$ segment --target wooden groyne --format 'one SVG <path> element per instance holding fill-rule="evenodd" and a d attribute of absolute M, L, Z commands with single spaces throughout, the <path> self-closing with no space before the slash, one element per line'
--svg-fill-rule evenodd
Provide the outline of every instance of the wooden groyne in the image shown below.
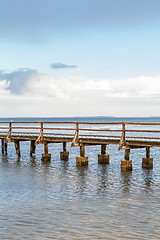
<path fill-rule="evenodd" d="M 88 165 L 88 158 L 85 154 L 85 146 L 90 145 L 101 145 L 101 152 L 98 156 L 98 163 L 103 164 L 109 164 L 109 154 L 107 154 L 107 145 L 112 144 L 118 145 L 118 150 L 125 150 L 124 158 L 121 162 L 121 170 L 132 170 L 132 160 L 130 160 L 130 149 L 146 148 L 146 156 L 142 160 L 142 168 L 153 168 L 153 158 L 150 157 L 150 147 L 160 147 L 160 123 L 148 123 L 126 122 L 121 122 L 103 122 L 99 123 L 95 122 L 41 122 L 43 121 L 37 122 L 0 122 L 0 135 L 2 151 L 2 154 L 7 154 L 7 147 L 10 142 L 14 142 L 17 155 L 20 157 L 20 141 L 30 141 L 30 157 L 35 153 L 37 144 L 44 144 L 44 152 L 42 155 L 42 161 L 45 162 L 51 161 L 51 155 L 48 151 L 48 143 L 63 143 L 63 151 L 59 153 L 61 160 L 68 161 L 69 157 L 69 153 L 67 150 L 67 143 L 71 143 L 71 147 L 80 147 L 80 157 L 76 157 L 76 166 Z"/>

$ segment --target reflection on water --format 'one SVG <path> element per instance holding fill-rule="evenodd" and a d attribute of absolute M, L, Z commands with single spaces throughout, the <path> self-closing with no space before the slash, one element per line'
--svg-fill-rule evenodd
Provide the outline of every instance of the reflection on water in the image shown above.
<path fill-rule="evenodd" d="M 141 168 L 142 160 L 142 155 L 145 155 L 145 151 L 139 150 L 134 151 L 132 155 L 133 165 L 133 172 L 121 172 L 120 165 L 123 156 L 123 152 L 117 151 L 116 146 L 109 146 L 110 161 L 110 165 L 98 165 L 97 154 L 100 149 L 95 147 L 86 149 L 86 154 L 89 158 L 89 165 L 85 167 L 75 167 L 76 163 L 75 156 L 79 154 L 79 149 L 72 149 L 68 146 L 70 153 L 70 158 L 68 162 L 60 161 L 59 154 L 62 146 L 57 144 L 51 145 L 49 150 L 52 154 L 52 160 L 50 164 L 42 164 L 40 159 L 43 150 L 40 146 L 36 153 L 35 157 L 29 158 L 29 143 L 21 143 L 21 150 L 22 157 L 18 160 L 12 144 L 8 146 L 9 155 L 0 155 L 0 192 L 1 196 L 0 213 L 0 227 L 1 239 L 159 239 L 160 233 L 160 216 L 159 212 L 160 206 L 160 176 L 159 149 L 151 149 L 154 156 L 154 166 L 153 170 L 144 170 Z"/>
<path fill-rule="evenodd" d="M 144 171 L 143 169 L 142 178 L 144 179 L 145 187 L 146 192 L 152 191 L 152 189 L 154 182 L 153 170 L 151 169 L 149 170 L 145 169 Z"/>
<path fill-rule="evenodd" d="M 7 155 L 2 155 L 1 158 L 2 163 L 5 165 L 9 164 L 8 163 L 8 159 Z"/>
<path fill-rule="evenodd" d="M 130 190 L 130 184 L 132 183 L 130 183 L 132 176 L 132 171 L 126 171 L 122 172 L 124 171 L 121 172 L 122 176 L 122 188 L 124 192 L 129 192 Z"/>

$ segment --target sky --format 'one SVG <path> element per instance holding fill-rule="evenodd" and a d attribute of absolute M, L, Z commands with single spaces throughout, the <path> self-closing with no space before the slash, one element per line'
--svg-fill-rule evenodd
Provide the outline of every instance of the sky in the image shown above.
<path fill-rule="evenodd" d="M 1 117 L 67 117 L 92 116 L 137 117 L 160 116 L 160 0 L 154 0 L 13 0 L 0 0 L 0 109 Z"/>

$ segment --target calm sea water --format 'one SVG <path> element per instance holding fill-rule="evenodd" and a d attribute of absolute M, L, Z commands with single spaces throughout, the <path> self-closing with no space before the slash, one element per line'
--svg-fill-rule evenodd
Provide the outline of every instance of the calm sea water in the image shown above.
<path fill-rule="evenodd" d="M 116 145 L 109 145 L 107 150 L 110 155 L 110 164 L 105 166 L 98 165 L 97 156 L 100 152 L 100 146 L 86 146 L 86 154 L 89 158 L 89 163 L 88 167 L 76 167 L 76 156 L 79 156 L 79 148 L 71 148 L 69 143 L 67 147 L 70 154 L 69 161 L 65 163 L 61 161 L 59 156 L 62 149 L 62 144 L 49 144 L 49 151 L 52 155 L 51 164 L 45 165 L 41 164 L 41 156 L 43 149 L 42 145 L 37 146 L 35 158 L 29 157 L 30 146 L 29 142 L 21 143 L 21 158 L 18 162 L 13 143 L 8 143 L 8 156 L 0 154 L 0 239 L 59 239 L 144 239 L 160 239 L 160 148 L 151 148 L 151 155 L 154 159 L 154 166 L 152 170 L 143 170 L 141 166 L 142 162 L 142 157 L 145 157 L 145 149 L 131 150 L 131 157 L 134 171 L 130 172 L 122 173 L 120 167 L 121 162 L 124 158 L 124 150 L 118 151 Z M 81 118 L 80 121 L 118 121 L 121 119 L 107 118 Z M 160 118 L 140 119 L 124 119 L 128 121 L 155 122 L 160 122 Z M 75 119 L 41 119 L 47 121 L 70 121 Z M 36 120 L 40 119 L 16 119 L 21 121 Z M 2 121 L 7 119 L 0 119 Z"/>

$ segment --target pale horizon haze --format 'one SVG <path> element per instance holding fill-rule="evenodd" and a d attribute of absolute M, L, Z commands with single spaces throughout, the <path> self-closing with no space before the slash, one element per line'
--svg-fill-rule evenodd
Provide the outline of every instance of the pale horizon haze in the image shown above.
<path fill-rule="evenodd" d="M 160 116 L 160 0 L 154 0 L 72 0 L 0 0 L 0 109 L 1 117 L 53 117 L 96 116 L 134 117 Z"/>

